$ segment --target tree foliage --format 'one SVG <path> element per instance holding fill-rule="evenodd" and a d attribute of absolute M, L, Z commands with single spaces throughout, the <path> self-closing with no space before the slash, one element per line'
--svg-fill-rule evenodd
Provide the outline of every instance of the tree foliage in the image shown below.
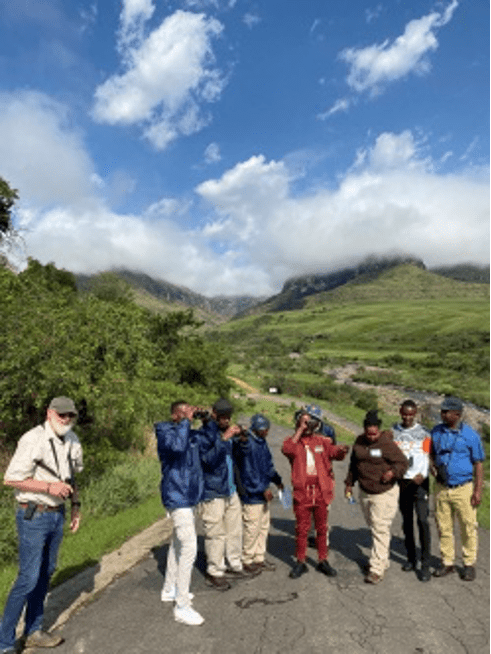
<path fill-rule="evenodd" d="M 227 391 L 229 386 L 225 375 L 226 361 L 215 354 L 212 344 L 206 344 L 196 331 L 198 324 L 189 310 L 157 317 L 118 293 L 102 293 L 99 286 L 94 293 L 78 293 L 73 275 L 50 264 L 45 266 L 31 259 L 26 270 L 17 275 L 6 269 L 0 269 L 0 302 L 2 306 L 2 320 L 0 324 L 0 417 L 0 434 L 6 442 L 15 442 L 21 433 L 44 419 L 46 407 L 53 395 L 67 395 L 73 397 L 79 407 L 82 436 L 86 444 L 106 443 L 121 449 L 137 445 L 145 426 L 167 415 L 169 403 L 178 396 L 189 397 L 190 401 L 202 401 Z"/>
<path fill-rule="evenodd" d="M 12 209 L 18 197 L 18 192 L 16 189 L 12 189 L 7 181 L 0 177 L 0 241 L 6 236 L 7 236 L 13 232 L 12 213 Z"/>

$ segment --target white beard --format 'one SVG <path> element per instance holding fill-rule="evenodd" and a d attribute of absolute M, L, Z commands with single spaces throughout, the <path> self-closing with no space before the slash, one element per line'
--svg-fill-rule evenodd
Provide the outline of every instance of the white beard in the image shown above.
<path fill-rule="evenodd" d="M 72 427 L 72 423 L 66 424 L 59 422 L 55 420 L 50 420 L 50 424 L 52 429 L 57 436 L 63 437 L 70 431 Z"/>

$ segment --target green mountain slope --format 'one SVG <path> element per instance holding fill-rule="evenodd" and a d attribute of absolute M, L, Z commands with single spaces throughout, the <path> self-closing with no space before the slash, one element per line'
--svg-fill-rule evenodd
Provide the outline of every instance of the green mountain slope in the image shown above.
<path fill-rule="evenodd" d="M 307 306 L 313 304 L 349 302 L 376 302 L 399 299 L 408 301 L 418 299 L 425 300 L 445 298 L 449 299 L 464 298 L 489 299 L 489 285 L 480 283 L 472 283 L 455 280 L 420 268 L 410 264 L 406 264 L 382 272 L 375 281 L 362 275 L 358 278 L 332 290 L 314 295 L 306 300 Z"/>
<path fill-rule="evenodd" d="M 489 406 L 489 286 L 455 281 L 410 265 L 404 265 L 384 272 L 377 279 L 363 283 L 362 278 L 328 292 L 310 296 L 301 310 L 268 312 L 229 321 L 220 327 L 216 336 L 233 349 L 233 361 L 248 368 L 251 378 L 265 379 L 264 387 L 274 380 L 279 386 L 292 379 L 302 383 L 316 384 L 321 394 L 329 385 L 329 379 L 323 371 L 332 366 L 352 362 L 389 369 L 390 373 L 387 383 L 422 390 L 456 394 L 481 406 Z"/>

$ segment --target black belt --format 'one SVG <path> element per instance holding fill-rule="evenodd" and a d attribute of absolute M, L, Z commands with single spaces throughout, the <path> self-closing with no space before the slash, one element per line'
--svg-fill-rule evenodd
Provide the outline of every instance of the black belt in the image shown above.
<path fill-rule="evenodd" d="M 63 511 L 65 505 L 61 504 L 56 506 L 52 506 L 41 504 L 35 504 L 36 511 L 41 512 L 58 512 Z M 19 503 L 19 507 L 23 509 L 28 509 L 30 504 L 26 503 Z"/>
<path fill-rule="evenodd" d="M 447 488 L 451 488 L 451 489 L 463 486 L 468 484 L 472 482 L 472 480 L 468 480 L 468 481 L 456 484 L 445 484 L 443 485 Z"/>

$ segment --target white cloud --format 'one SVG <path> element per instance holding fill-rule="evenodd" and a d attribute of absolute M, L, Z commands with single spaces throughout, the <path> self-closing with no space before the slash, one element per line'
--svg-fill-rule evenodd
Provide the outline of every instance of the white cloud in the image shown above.
<path fill-rule="evenodd" d="M 374 20 L 378 18 L 383 11 L 383 9 L 384 9 L 382 4 L 378 4 L 375 8 L 367 8 L 365 11 L 366 22 L 369 24 Z"/>
<path fill-rule="evenodd" d="M 0 157 L 3 176 L 21 193 L 19 208 L 28 254 L 44 263 L 51 262 L 76 272 L 94 272 L 115 267 L 129 267 L 207 295 L 232 294 L 271 294 L 279 290 L 288 275 L 338 268 L 366 255 L 402 251 L 421 257 L 429 265 L 470 261 L 485 263 L 489 260 L 489 171 L 469 167 L 466 172 L 441 175 L 428 157 L 428 143 L 409 132 L 378 134 L 370 147 L 357 150 L 354 165 L 333 185 L 331 180 L 305 191 L 307 165 L 295 165 L 295 156 L 272 162 L 260 154 L 235 165 L 219 178 L 207 180 L 195 188 L 196 196 L 186 199 L 163 197 L 138 215 L 118 213 L 109 204 L 112 197 L 137 183 L 123 171 L 110 171 L 103 179 L 87 154 L 82 136 L 71 126 L 66 108 L 40 94 L 25 92 L 0 96 Z M 210 208 L 206 224 L 196 222 L 205 202 Z M 304 188 L 300 197 L 294 195 L 295 181 L 301 174 Z"/>
<path fill-rule="evenodd" d="M 97 185 L 93 181 L 94 167 L 84 148 L 82 136 L 75 130 L 69 127 L 70 117 L 66 107 L 41 93 L 26 91 L 0 94 L 0 148 L 1 174 L 33 202 L 45 205 L 60 203 L 82 202 L 88 197 L 93 195 Z"/>
<path fill-rule="evenodd" d="M 437 30 L 449 22 L 458 4 L 457 0 L 453 0 L 442 12 L 435 11 L 419 19 L 413 20 L 408 23 L 403 34 L 395 39 L 392 43 L 388 40 L 381 44 L 377 44 L 362 48 L 347 48 L 340 53 L 340 58 L 350 66 L 350 70 L 347 80 L 348 85 L 357 92 L 369 91 L 377 93 L 387 84 L 406 77 L 409 73 L 423 74 L 427 73 L 431 66 L 427 55 L 438 48 L 438 42 L 435 34 Z"/>
<path fill-rule="evenodd" d="M 341 112 L 346 112 L 353 103 L 353 101 L 349 98 L 340 98 L 325 112 L 318 114 L 317 117 L 320 120 L 325 120 L 335 114 Z"/>
<path fill-rule="evenodd" d="M 250 29 L 251 29 L 261 22 L 261 19 L 257 14 L 247 13 L 243 15 L 243 23 Z"/>
<path fill-rule="evenodd" d="M 101 123 L 130 125 L 137 124 L 142 126 L 144 136 L 158 149 L 163 149 L 173 140 L 182 135 L 188 135 L 201 129 L 210 122 L 210 117 L 202 113 L 202 105 L 218 100 L 226 82 L 214 64 L 212 41 L 221 35 L 223 27 L 220 22 L 203 14 L 177 11 L 165 19 L 148 37 L 129 47 L 122 41 L 124 62 L 126 70 L 123 74 L 112 76 L 96 89 L 93 117 Z M 135 16 L 147 16 L 149 8 L 146 13 L 139 13 Z M 132 25 L 128 18 L 126 25 Z"/>
<path fill-rule="evenodd" d="M 489 257 L 489 184 L 485 177 L 465 175 L 436 175 L 410 132 L 399 134 L 381 134 L 370 149 L 358 158 L 358 169 L 347 172 L 335 190 L 316 190 L 299 198 L 293 197 L 288 169 L 280 162 L 268 162 L 262 157 L 254 157 L 230 170 L 220 179 L 208 181 L 197 188 L 197 192 L 213 205 L 218 217 L 207 226 L 208 235 L 222 239 L 235 249 L 246 251 L 249 257 L 268 272 L 274 288 L 278 289 L 284 276 L 339 267 L 360 257 L 396 251 L 410 253 L 420 257 L 429 265 L 466 261 L 487 262 Z"/>
<path fill-rule="evenodd" d="M 220 146 L 217 143 L 213 142 L 206 147 L 204 154 L 204 159 L 206 163 L 210 164 L 220 162 L 221 158 Z"/>
<path fill-rule="evenodd" d="M 95 3 L 90 4 L 88 8 L 82 8 L 79 10 L 79 14 L 83 24 L 79 27 L 81 33 L 85 32 L 93 26 L 97 20 L 98 10 L 97 4 Z"/>

